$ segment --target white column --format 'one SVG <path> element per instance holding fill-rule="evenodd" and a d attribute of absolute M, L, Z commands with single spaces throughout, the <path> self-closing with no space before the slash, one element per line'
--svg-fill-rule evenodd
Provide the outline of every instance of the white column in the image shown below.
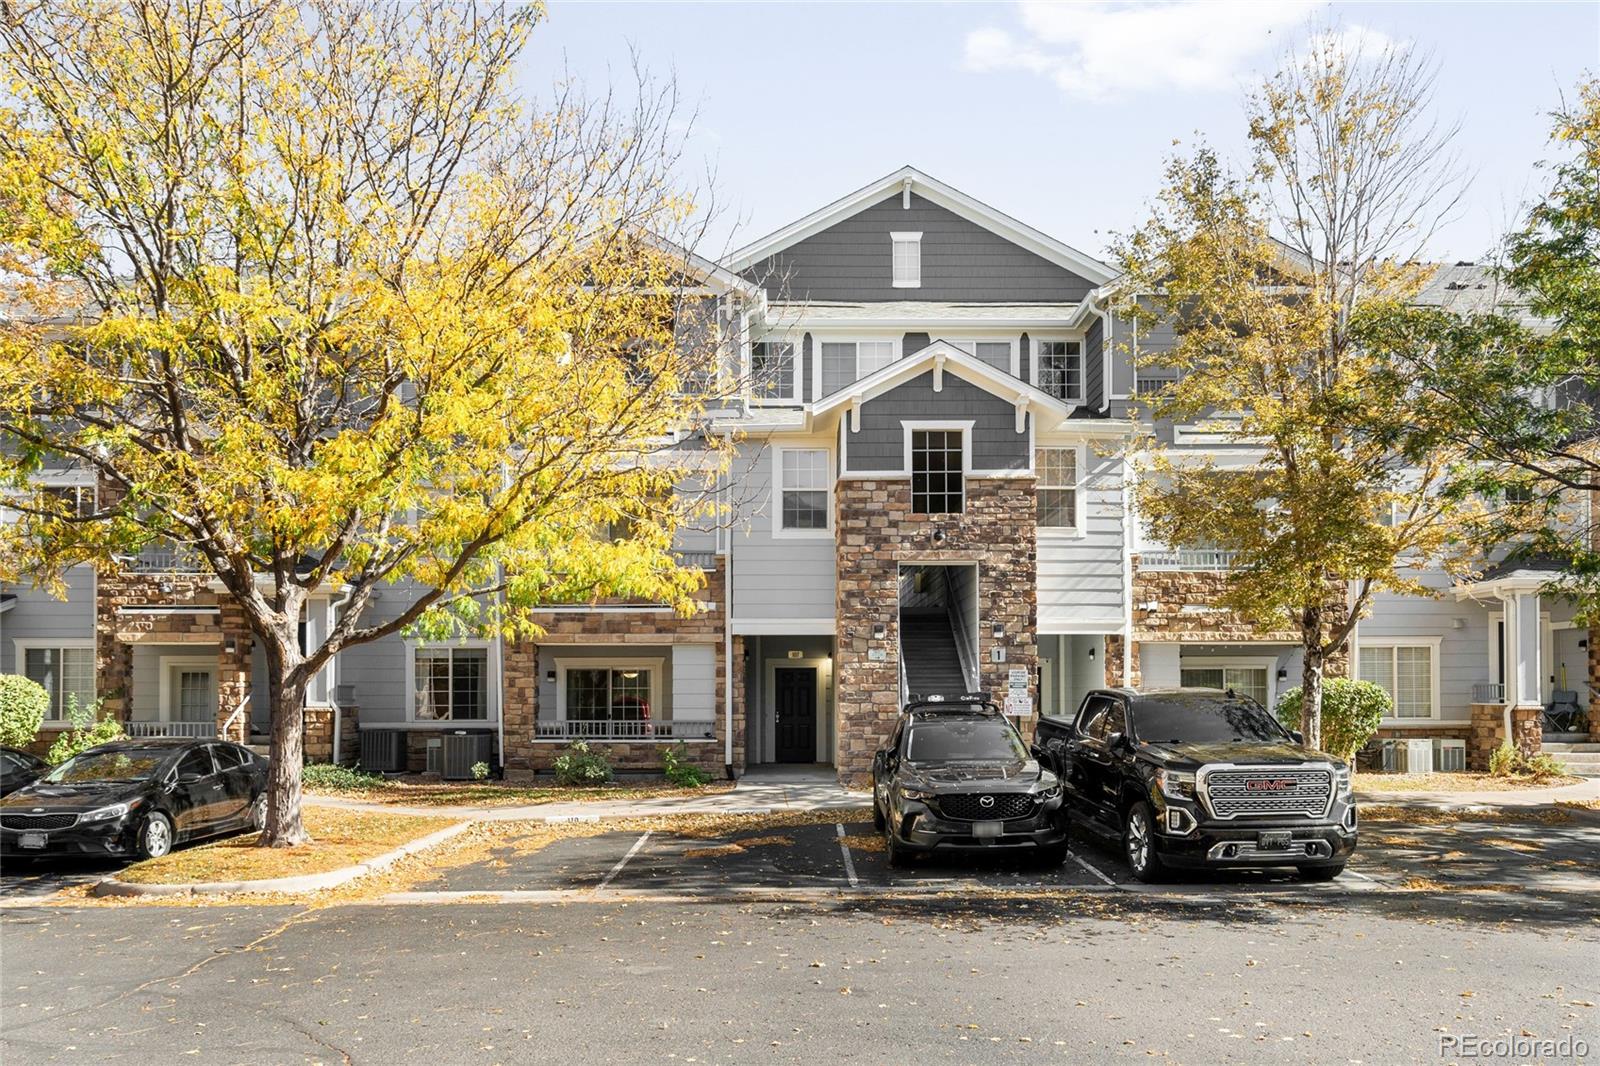
<path fill-rule="evenodd" d="M 1512 706 L 1536 706 L 1540 704 L 1543 665 L 1541 661 L 1541 628 L 1538 592 L 1516 592 L 1505 599 L 1505 613 L 1508 670 L 1505 701 Z"/>

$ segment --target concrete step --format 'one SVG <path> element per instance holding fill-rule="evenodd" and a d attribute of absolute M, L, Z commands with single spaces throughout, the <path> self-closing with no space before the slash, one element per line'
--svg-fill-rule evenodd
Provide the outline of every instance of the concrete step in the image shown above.
<path fill-rule="evenodd" d="M 1566 743 L 1552 743 L 1546 742 L 1541 745 L 1542 751 L 1554 754 L 1589 754 L 1600 755 L 1600 742 Z"/>

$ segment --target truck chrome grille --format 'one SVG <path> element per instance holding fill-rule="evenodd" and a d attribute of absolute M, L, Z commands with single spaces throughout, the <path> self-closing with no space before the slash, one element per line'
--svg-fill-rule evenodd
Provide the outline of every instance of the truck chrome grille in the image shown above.
<path fill-rule="evenodd" d="M 1242 768 L 1229 767 L 1202 771 L 1201 788 L 1213 815 L 1220 820 L 1244 817 L 1285 816 L 1320 817 L 1327 811 L 1333 785 L 1333 773 L 1327 768 Z"/>
<path fill-rule="evenodd" d="M 947 818 L 970 821 L 1015 819 L 1031 816 L 1035 808 L 1034 797 L 1021 793 L 979 794 L 974 793 L 945 795 L 939 797 L 937 803 L 941 814 Z"/>

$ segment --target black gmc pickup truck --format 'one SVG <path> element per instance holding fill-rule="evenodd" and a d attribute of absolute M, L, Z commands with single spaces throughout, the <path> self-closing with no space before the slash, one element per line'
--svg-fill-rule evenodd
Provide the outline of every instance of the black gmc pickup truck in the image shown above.
<path fill-rule="evenodd" d="M 1129 689 L 1091 690 L 1074 719 L 1040 717 L 1034 743 L 1063 782 L 1070 825 L 1120 840 L 1135 879 L 1158 881 L 1167 868 L 1220 868 L 1294 866 L 1306 880 L 1331 880 L 1342 872 L 1357 843 L 1356 808 L 1350 793 L 1350 769 L 1344 762 L 1306 747 L 1255 701 L 1229 691 L 1180 689 L 1140 692 Z"/>

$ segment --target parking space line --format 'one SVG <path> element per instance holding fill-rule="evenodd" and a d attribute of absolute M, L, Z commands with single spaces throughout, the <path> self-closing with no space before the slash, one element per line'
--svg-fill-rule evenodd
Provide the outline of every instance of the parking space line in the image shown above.
<path fill-rule="evenodd" d="M 602 891 L 618 876 L 630 860 L 639 852 L 651 835 L 651 831 L 645 831 L 627 852 L 611 869 L 597 886 L 595 891 Z"/>
<path fill-rule="evenodd" d="M 1106 885 L 1115 887 L 1116 883 L 1112 879 L 1078 855 L 1075 851 L 1069 849 L 1068 855 L 1084 869 Z"/>
<path fill-rule="evenodd" d="M 848 882 L 851 888 L 856 888 L 858 884 L 857 876 L 850 851 L 844 839 L 846 835 L 845 828 L 842 823 L 836 823 L 837 835 Z"/>

